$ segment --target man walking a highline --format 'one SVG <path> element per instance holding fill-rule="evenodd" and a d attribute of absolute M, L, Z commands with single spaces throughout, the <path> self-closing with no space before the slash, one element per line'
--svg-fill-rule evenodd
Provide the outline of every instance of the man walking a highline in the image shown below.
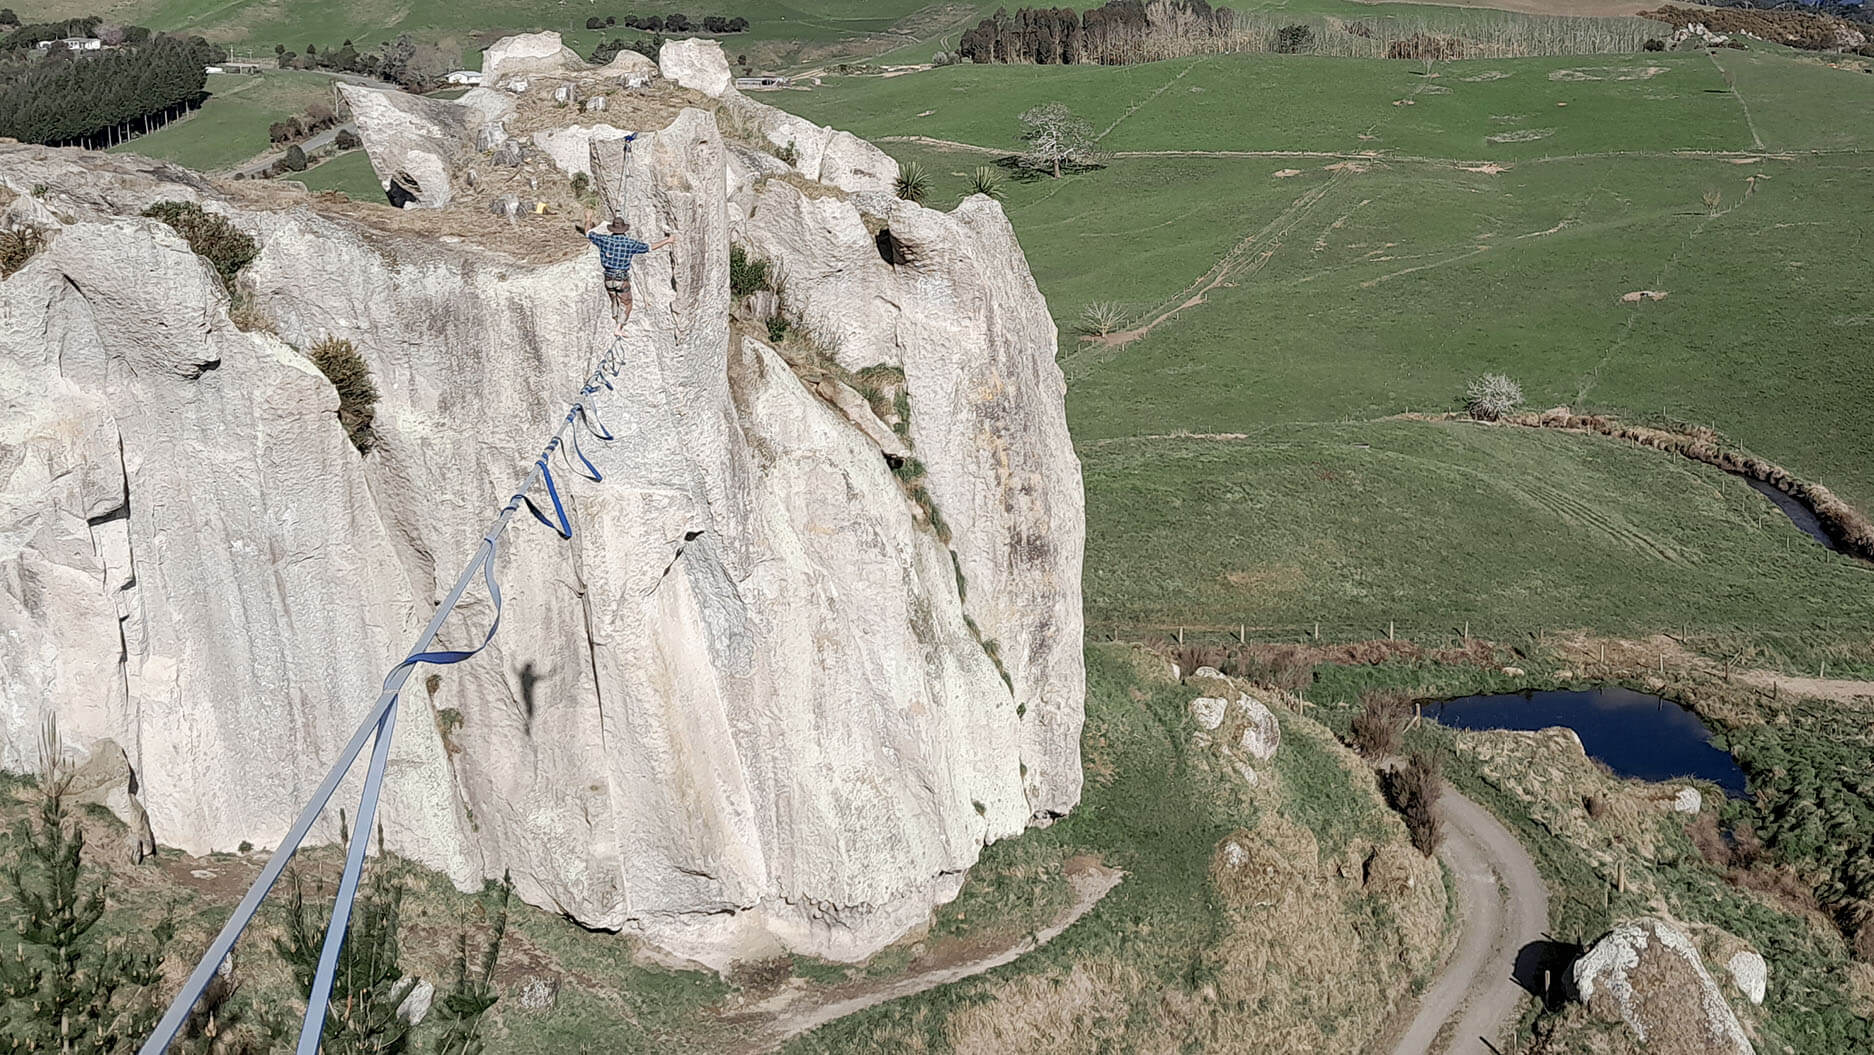
<path fill-rule="evenodd" d="M 602 229 L 593 223 L 593 214 L 587 209 L 585 236 L 599 249 L 604 276 L 604 286 L 611 300 L 616 325 L 614 334 L 622 334 L 632 309 L 631 268 L 634 258 L 674 243 L 674 235 L 649 245 L 630 236 L 628 224 L 620 217 L 615 217 Z"/>

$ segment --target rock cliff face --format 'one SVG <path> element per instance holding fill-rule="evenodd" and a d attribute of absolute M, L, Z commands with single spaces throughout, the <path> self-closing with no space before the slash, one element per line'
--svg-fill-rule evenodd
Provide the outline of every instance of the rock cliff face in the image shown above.
<path fill-rule="evenodd" d="M 877 950 L 952 896 L 984 844 L 1069 809 L 1079 798 L 1081 485 L 1065 422 L 1053 327 L 999 206 L 980 198 L 945 214 L 873 195 L 875 176 L 821 190 L 744 130 L 783 122 L 712 75 L 720 50 L 686 43 L 680 61 L 716 98 L 665 83 L 619 91 L 619 70 L 585 70 L 542 38 L 490 50 L 529 83 L 511 112 L 480 98 L 456 114 L 353 95 L 379 173 L 407 172 L 448 197 L 402 213 L 205 180 L 173 167 L 80 152 L 0 145 L 0 198 L 52 230 L 50 245 L 0 286 L 0 730 L 8 769 L 29 769 L 40 717 L 58 714 L 67 743 L 122 745 L 157 840 L 196 852 L 275 843 L 611 338 L 595 255 L 561 219 L 491 217 L 492 155 L 505 152 L 531 187 L 567 178 L 533 150 L 538 95 L 610 93 L 604 117 L 641 125 L 635 148 L 593 171 L 595 184 L 628 175 L 625 210 L 636 231 L 675 233 L 672 249 L 639 259 L 625 374 L 595 405 L 617 442 L 585 444 L 603 483 L 559 475 L 577 534 L 569 544 L 528 523 L 513 529 L 499 568 L 507 606 L 495 645 L 471 662 L 413 678 L 395 738 L 383 814 L 390 846 L 471 885 L 510 868 L 524 899 L 714 965 L 785 949 L 850 960 Z M 274 331 L 237 329 L 221 281 L 169 227 L 137 215 L 158 200 L 195 200 L 256 238 L 261 253 L 236 284 Z M 772 347 L 732 322 L 727 259 L 735 241 L 787 269 L 784 310 L 817 342 Z M 336 420 L 336 391 L 298 350 L 329 337 L 353 342 L 379 389 L 374 450 L 359 456 Z M 892 380 L 909 414 L 894 434 L 843 380 L 866 369 Z M 443 633 L 449 647 L 477 641 L 493 612 L 477 597 Z M 907 446 L 925 470 L 923 501 L 893 476 Z M 873 230 L 889 226 L 899 263 L 884 260 Z M 879 158 L 847 149 L 841 179 Z"/>

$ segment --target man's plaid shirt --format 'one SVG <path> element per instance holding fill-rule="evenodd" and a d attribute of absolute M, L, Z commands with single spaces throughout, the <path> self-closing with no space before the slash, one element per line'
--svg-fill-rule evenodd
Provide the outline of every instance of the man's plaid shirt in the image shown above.
<path fill-rule="evenodd" d="M 603 271 L 610 277 L 621 277 L 629 274 L 633 257 L 649 252 L 649 245 L 626 235 L 603 233 L 597 227 L 587 233 L 588 239 L 599 248 Z"/>

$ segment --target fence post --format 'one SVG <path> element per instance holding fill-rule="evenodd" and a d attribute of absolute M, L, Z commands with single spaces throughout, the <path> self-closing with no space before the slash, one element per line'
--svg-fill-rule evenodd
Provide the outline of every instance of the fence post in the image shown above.
<path fill-rule="evenodd" d="M 1462 635 L 1463 639 L 1463 644 L 1467 647 L 1470 639 L 1468 620 L 1464 620 L 1463 629 Z"/>
<path fill-rule="evenodd" d="M 1314 622 L 1313 633 L 1314 640 L 1318 642 L 1320 639 L 1320 623 L 1318 619 Z"/>
<path fill-rule="evenodd" d="M 1388 627 L 1388 640 L 1395 640 L 1395 630 L 1394 621 L 1389 620 Z"/>
<path fill-rule="evenodd" d="M 1181 624 L 1178 629 L 1177 636 L 1178 643 L 1183 646 L 1184 642 L 1184 628 Z"/>

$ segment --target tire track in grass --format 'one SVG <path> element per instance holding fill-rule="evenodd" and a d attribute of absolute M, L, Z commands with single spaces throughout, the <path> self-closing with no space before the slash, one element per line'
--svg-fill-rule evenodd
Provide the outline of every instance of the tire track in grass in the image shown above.
<path fill-rule="evenodd" d="M 1735 73 L 1722 67 L 1714 50 L 1707 50 L 1706 54 L 1725 82 L 1730 94 L 1738 102 L 1753 140 L 1753 148 L 1757 150 L 1766 149 L 1749 110 L 1747 103 L 1736 85 Z"/>
<path fill-rule="evenodd" d="M 1153 329 L 1187 309 L 1204 303 L 1206 294 L 1233 278 L 1258 272 L 1282 245 L 1285 238 L 1304 222 L 1316 207 L 1347 175 L 1343 169 L 1321 184 L 1306 191 L 1278 216 L 1240 241 L 1199 278 L 1148 314 L 1149 320 L 1134 328 L 1088 340 L 1090 344 L 1112 348 L 1124 347 L 1145 336 Z M 1245 262 L 1252 249 L 1261 248 L 1254 258 Z"/>
<path fill-rule="evenodd" d="M 1606 366 L 1622 351 L 1629 341 L 1643 310 L 1640 301 L 1632 304 L 1620 333 L 1606 353 L 1583 378 L 1574 400 L 1576 406 L 1585 403 L 1589 394 L 1598 383 Z M 1742 207 L 1741 203 L 1729 209 L 1709 214 L 1687 232 L 1659 271 L 1649 288 L 1656 290 L 1668 289 L 1667 281 L 1681 257 L 1699 235 L 1714 221 Z"/>
<path fill-rule="evenodd" d="M 1198 65 L 1206 60 L 1196 58 L 1170 80 L 1152 92 L 1144 99 L 1132 105 L 1094 138 L 1096 142 L 1102 141 L 1121 123 L 1132 116 L 1146 105 L 1155 100 L 1172 86 L 1183 79 Z"/>
<path fill-rule="evenodd" d="M 1145 160 L 1181 158 L 1236 160 L 1291 159 L 1315 159 L 1393 164 L 1416 164 L 1470 171 L 1470 167 L 1491 163 L 1492 159 L 1441 157 L 1392 153 L 1374 150 L 1342 151 L 1268 149 L 1254 150 L 1157 149 L 1108 152 L 1105 156 L 1113 160 Z M 1800 158 L 1860 157 L 1868 152 L 1858 148 L 1834 148 L 1799 150 L 1626 150 L 1582 152 L 1515 159 L 1503 167 L 1603 160 L 1726 160 L 1741 163 L 1769 160 L 1791 161 Z M 995 156 L 1009 156 L 1019 151 L 920 135 L 879 135 L 872 140 L 879 143 L 913 143 L 941 149 Z"/>

